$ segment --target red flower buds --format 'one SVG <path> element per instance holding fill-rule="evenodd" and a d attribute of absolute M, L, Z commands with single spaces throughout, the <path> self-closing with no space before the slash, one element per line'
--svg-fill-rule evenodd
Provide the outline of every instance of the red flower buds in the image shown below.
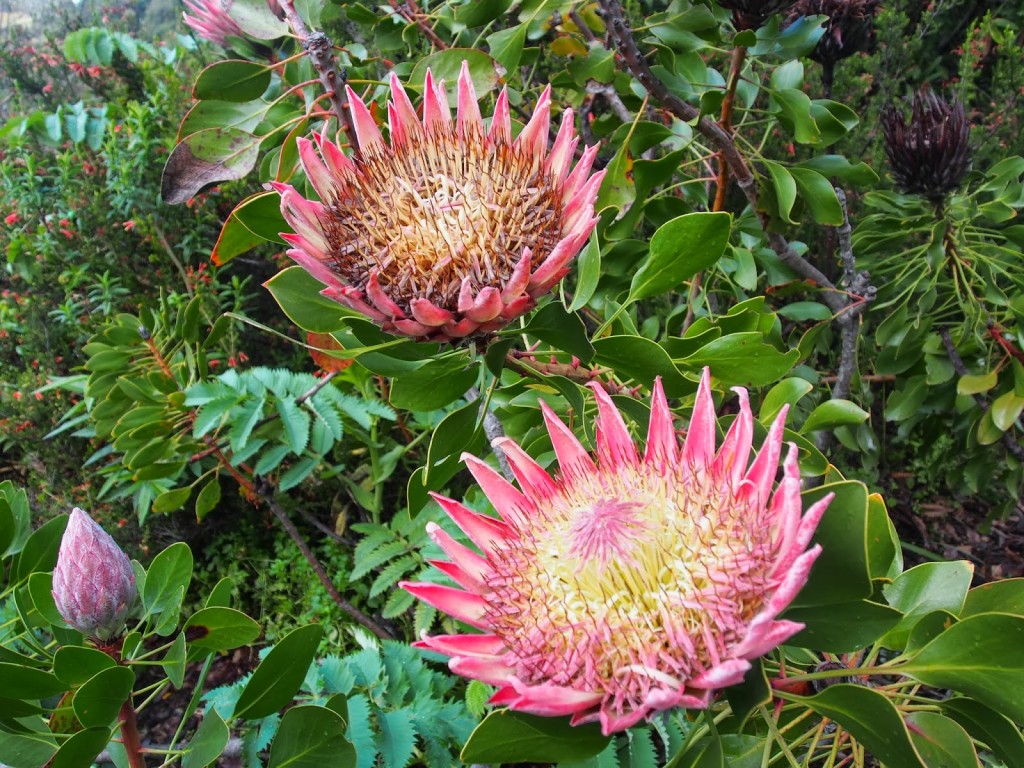
<path fill-rule="evenodd" d="M 59 613 L 70 626 L 84 633 L 105 640 L 120 632 L 137 596 L 134 573 L 129 559 L 113 539 L 83 510 L 74 508 L 62 539 L 57 563 L 53 575 L 53 596 Z"/>

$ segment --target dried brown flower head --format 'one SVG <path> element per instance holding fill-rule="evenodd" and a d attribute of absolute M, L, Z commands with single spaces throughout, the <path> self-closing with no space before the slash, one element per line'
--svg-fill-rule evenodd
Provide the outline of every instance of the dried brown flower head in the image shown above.
<path fill-rule="evenodd" d="M 734 24 L 737 30 L 756 29 L 763 25 L 766 20 L 772 15 L 786 10 L 794 4 L 794 0 L 718 0 L 720 6 L 732 11 Z"/>
<path fill-rule="evenodd" d="M 831 65 L 860 51 L 868 50 L 874 42 L 874 19 L 881 7 L 881 0 L 798 0 L 789 11 L 787 23 L 792 23 L 801 17 L 823 15 L 828 17 L 824 34 L 810 55 L 811 60 Z"/>
<path fill-rule="evenodd" d="M 922 195 L 933 201 L 940 201 L 950 192 L 959 187 L 971 165 L 970 127 L 963 104 L 955 97 L 948 102 L 925 87 L 913 95 L 909 121 L 903 109 L 891 103 L 883 110 L 881 118 L 885 141 L 885 147 L 893 176 L 898 186 L 907 193 Z"/>

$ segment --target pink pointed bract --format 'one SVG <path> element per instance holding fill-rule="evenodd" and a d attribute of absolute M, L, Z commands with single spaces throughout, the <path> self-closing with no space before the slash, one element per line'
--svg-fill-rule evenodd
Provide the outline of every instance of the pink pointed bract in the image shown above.
<path fill-rule="evenodd" d="M 71 514 L 61 542 L 56 566 L 53 573 L 53 596 L 59 613 L 69 625 L 84 633 L 105 640 L 120 632 L 134 604 L 137 594 L 134 573 L 129 559 L 113 539 L 83 510 L 75 508 Z"/>
<path fill-rule="evenodd" d="M 573 167 L 577 140 L 571 109 L 564 112 L 555 138 L 549 149 L 550 87 L 543 93 L 529 122 L 513 141 L 507 92 L 499 94 L 489 128 L 483 122 L 468 67 L 464 62 L 458 84 L 458 107 L 452 116 L 443 84 L 427 72 L 421 119 L 397 77 L 392 74 L 388 111 L 389 139 L 386 143 L 364 102 L 349 88 L 347 94 L 360 151 L 351 159 L 325 136 L 298 140 L 300 161 L 320 201 L 308 200 L 290 185 L 278 184 L 283 215 L 294 231 L 283 236 L 293 247 L 288 254 L 327 287 L 321 293 L 370 318 L 388 332 L 422 340 L 447 341 L 491 333 L 525 313 L 566 274 L 596 223 L 594 203 L 604 172 L 590 173 L 598 147 L 587 148 Z"/>
<path fill-rule="evenodd" d="M 221 47 L 228 47 L 227 37 L 243 37 L 245 33 L 229 13 L 234 0 L 183 0 L 191 14 L 183 12 L 183 21 L 199 36 Z M 279 17 L 282 13 L 278 0 L 267 0 L 267 4 L 272 13 Z"/>
<path fill-rule="evenodd" d="M 737 388 L 740 409 L 721 446 L 716 448 L 716 420 L 708 371 L 703 374 L 685 441 L 680 446 L 660 380 L 655 382 L 646 447 L 642 453 L 636 448 L 616 407 L 601 387 L 593 386 L 597 400 L 596 455 L 590 455 L 551 410 L 541 404 L 560 470 L 552 477 L 511 440 L 497 440 L 517 479 L 518 489 L 477 457 L 463 457 L 501 519 L 476 514 L 454 499 L 434 497 L 483 554 L 466 547 L 432 523 L 427 531 L 451 560 L 435 564 L 460 586 L 403 582 L 404 589 L 483 633 L 424 637 L 417 645 L 449 656 L 452 671 L 499 687 L 491 702 L 538 715 L 572 715 L 574 724 L 599 721 L 605 735 L 625 729 L 663 709 L 707 707 L 715 690 L 741 682 L 752 661 L 792 637 L 803 625 L 778 618 L 805 583 L 821 547 L 809 543 L 831 495 L 802 512 L 796 447 L 789 445 L 782 479 L 772 493 L 780 458 L 785 411 L 778 416 L 752 462 L 753 421 L 745 390 Z"/>

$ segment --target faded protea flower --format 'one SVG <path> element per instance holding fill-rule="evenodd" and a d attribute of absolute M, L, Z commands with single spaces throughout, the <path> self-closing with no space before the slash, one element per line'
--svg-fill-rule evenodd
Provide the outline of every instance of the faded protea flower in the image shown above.
<path fill-rule="evenodd" d="M 867 49 L 874 39 L 874 18 L 881 6 L 880 0 L 797 0 L 788 13 L 788 22 L 792 23 L 799 17 L 823 15 L 828 17 L 823 35 L 810 55 L 811 59 L 822 64 L 832 65 L 845 58 Z"/>
<path fill-rule="evenodd" d="M 718 4 L 724 8 L 732 11 L 734 25 L 737 30 L 756 29 L 762 26 L 766 20 L 776 13 L 784 11 L 794 4 L 795 0 L 718 0 Z"/>
<path fill-rule="evenodd" d="M 891 104 L 886 105 L 881 116 L 886 152 L 894 179 L 899 187 L 907 193 L 922 195 L 935 202 L 941 201 L 947 194 L 960 186 L 971 165 L 970 128 L 963 105 L 955 96 L 950 103 L 923 87 L 913 98 L 910 120 L 906 119 L 903 109 Z"/>
<path fill-rule="evenodd" d="M 245 34 L 229 13 L 234 0 L 184 0 L 185 5 L 194 14 L 182 13 L 184 22 L 201 37 L 222 47 L 227 47 L 227 37 L 241 37 Z M 280 15 L 281 11 L 278 0 L 267 0 L 267 5 L 275 15 Z"/>
<path fill-rule="evenodd" d="M 53 595 L 58 611 L 68 624 L 85 634 L 107 639 L 121 631 L 137 595 L 134 573 L 128 558 L 114 540 L 83 510 L 76 508 L 71 513 L 61 544 L 57 563 L 53 573 Z"/>
<path fill-rule="evenodd" d="M 593 385 L 598 404 L 596 462 L 550 409 L 540 403 L 561 472 L 552 478 L 511 439 L 495 441 L 509 461 L 521 491 L 479 459 L 468 455 L 463 458 L 502 519 L 476 514 L 452 498 L 434 497 L 483 553 L 477 554 L 432 524 L 427 532 L 452 560 L 433 563 L 463 588 L 424 583 L 402 583 L 405 590 L 485 633 L 424 637 L 418 645 L 450 656 L 450 669 L 499 687 L 491 702 L 540 715 L 573 715 L 573 724 L 600 721 L 605 734 L 626 729 L 652 713 L 675 707 L 707 707 L 714 690 L 740 682 L 754 659 L 791 637 L 802 625 L 777 618 L 803 586 L 821 547 L 807 547 L 830 497 L 821 500 L 802 515 L 797 450 L 791 445 L 778 488 L 771 494 L 781 452 L 784 412 L 777 418 L 755 460 L 749 464 L 754 425 L 745 390 L 737 389 L 740 411 L 716 453 L 716 422 L 708 371 L 704 371 L 686 438 L 681 449 L 660 381 L 655 382 L 646 450 L 639 454 L 617 409 L 602 388 Z"/>
<path fill-rule="evenodd" d="M 306 200 L 291 186 L 278 184 L 284 216 L 296 233 L 283 235 L 294 247 L 288 254 L 328 288 L 321 293 L 371 318 L 389 332 L 438 342 L 492 332 L 526 312 L 567 273 L 571 261 L 585 243 L 595 223 L 593 206 L 604 172 L 589 175 L 598 147 L 589 147 L 570 173 L 577 143 L 571 110 L 565 111 L 554 143 L 549 152 L 550 88 L 545 90 L 530 121 L 513 142 L 507 96 L 502 90 L 488 131 L 484 127 L 468 68 L 464 62 L 458 84 L 458 110 L 453 121 L 442 82 L 436 83 L 427 71 L 422 122 L 396 76 L 391 77 L 391 101 L 388 105 L 390 142 L 386 144 L 367 108 L 350 87 L 347 91 L 360 153 L 352 160 L 324 136 L 316 136 L 319 155 L 311 142 L 299 138 L 300 158 L 308 178 L 322 202 Z"/>

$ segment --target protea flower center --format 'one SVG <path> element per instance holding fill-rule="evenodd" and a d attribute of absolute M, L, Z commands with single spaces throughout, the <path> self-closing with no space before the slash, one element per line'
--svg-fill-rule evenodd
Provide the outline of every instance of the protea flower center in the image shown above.
<path fill-rule="evenodd" d="M 467 65 L 460 75 L 457 116 L 451 117 L 444 88 L 427 73 L 421 121 L 400 82 L 392 75 L 389 112 L 390 141 L 386 144 L 365 105 L 350 88 L 348 93 L 359 152 L 352 160 L 324 136 L 317 137 L 319 155 L 311 142 L 299 139 L 300 160 L 321 202 L 303 199 L 290 185 L 275 185 L 282 195 L 282 211 L 296 233 L 285 236 L 295 248 L 289 254 L 327 287 L 322 293 L 380 323 L 385 330 L 422 339 L 443 341 L 492 332 L 530 309 L 566 272 L 594 227 L 593 204 L 604 172 L 590 175 L 596 148 L 587 149 L 570 174 L 577 142 L 571 110 L 567 110 L 549 153 L 550 89 L 545 90 L 531 120 L 513 141 L 507 94 L 500 94 L 489 129 L 484 127 Z"/>
<path fill-rule="evenodd" d="M 420 645 L 451 656 L 451 670 L 500 687 L 492 702 L 543 715 L 574 714 L 574 723 L 600 720 L 605 734 L 627 728 L 654 712 L 678 706 L 707 707 L 713 690 L 740 682 L 753 659 L 792 636 L 802 625 L 776 618 L 802 587 L 821 548 L 807 546 L 829 499 L 817 503 L 802 516 L 796 449 L 791 447 L 778 489 L 771 495 L 781 450 L 783 413 L 748 469 L 753 421 L 744 390 L 740 392 L 740 412 L 717 452 L 709 376 L 704 374 L 685 444 L 679 449 L 671 416 L 659 382 L 655 386 L 646 451 L 640 457 L 612 400 L 598 387 L 597 463 L 545 406 L 544 413 L 561 472 L 554 479 L 509 439 L 500 442 L 522 490 L 517 490 L 480 460 L 465 456 L 468 466 L 501 515 L 501 520 L 478 515 L 452 499 L 434 497 L 485 555 L 477 555 L 434 525 L 427 530 L 452 561 L 435 564 L 464 589 L 428 584 L 403 584 L 410 592 L 488 634 L 424 637 Z"/>

